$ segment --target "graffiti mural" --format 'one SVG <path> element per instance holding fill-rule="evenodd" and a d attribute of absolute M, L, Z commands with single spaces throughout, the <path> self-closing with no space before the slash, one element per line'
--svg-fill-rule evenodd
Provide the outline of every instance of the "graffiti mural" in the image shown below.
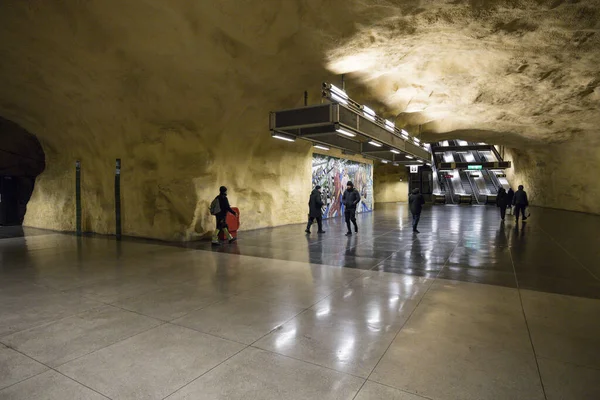
<path fill-rule="evenodd" d="M 358 207 L 357 212 L 368 212 L 373 210 L 373 169 L 372 165 L 318 154 L 314 154 L 312 164 L 312 186 L 321 185 L 324 201 L 326 207 L 323 217 L 328 218 L 343 215 L 344 208 L 341 202 L 342 196 L 348 181 L 352 181 L 356 190 L 358 190 L 361 196 L 361 202 Z"/>

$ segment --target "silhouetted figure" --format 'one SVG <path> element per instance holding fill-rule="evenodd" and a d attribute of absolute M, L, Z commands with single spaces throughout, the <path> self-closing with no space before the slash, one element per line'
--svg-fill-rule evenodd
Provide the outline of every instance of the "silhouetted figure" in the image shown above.
<path fill-rule="evenodd" d="M 512 206 L 513 202 L 514 194 L 515 193 L 511 187 L 509 187 L 509 189 L 507 193 L 507 206 L 512 212 Z"/>
<path fill-rule="evenodd" d="M 413 232 L 419 233 L 417 227 L 419 222 L 423 204 L 425 204 L 425 200 L 423 196 L 418 188 L 414 189 L 409 197 L 409 202 L 410 210 L 412 214 L 412 222 Z"/>
<path fill-rule="evenodd" d="M 519 184 L 518 189 L 515 193 L 513 198 L 514 212 L 516 222 L 520 221 L 519 220 L 519 212 L 522 216 L 524 222 L 527 218 L 525 214 L 525 210 L 529 203 L 528 202 L 527 194 L 524 190 L 524 186 Z"/>
<path fill-rule="evenodd" d="M 501 208 L 500 209 L 501 219 L 503 222 L 505 219 L 506 211 L 508 204 L 508 195 L 504 188 L 500 188 L 497 195 L 496 201 L 497 207 Z"/>
<path fill-rule="evenodd" d="M 226 220 L 227 213 L 231 213 L 233 215 L 237 215 L 231 207 L 227 197 L 227 189 L 225 186 L 221 186 L 219 195 L 215 198 L 211 204 L 210 210 L 212 215 L 216 216 L 216 229 L 213 234 L 212 239 L 212 245 L 220 245 L 219 238 L 219 233 L 223 231 L 231 244 L 237 240 L 230 234 Z"/>
<path fill-rule="evenodd" d="M 352 232 L 350 222 L 354 225 L 355 231 L 357 234 L 358 228 L 356 218 L 356 210 L 359 203 L 361 199 L 360 195 L 356 189 L 351 181 L 347 181 L 347 188 L 342 197 L 342 202 L 344 205 L 344 209 L 345 219 L 347 227 L 347 232 L 346 236 L 351 236 Z"/>
<path fill-rule="evenodd" d="M 323 234 L 324 232 L 322 226 L 322 222 L 323 208 L 324 204 L 322 200 L 321 190 L 321 186 L 317 185 L 311 193 L 308 204 L 309 208 L 308 223 L 305 232 L 309 234 L 311 233 L 310 228 L 316 218 L 318 226 L 318 233 Z"/>

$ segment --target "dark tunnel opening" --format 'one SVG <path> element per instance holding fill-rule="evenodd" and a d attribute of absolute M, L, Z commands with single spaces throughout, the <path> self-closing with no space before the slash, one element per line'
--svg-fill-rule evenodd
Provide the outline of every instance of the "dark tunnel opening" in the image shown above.
<path fill-rule="evenodd" d="M 7 226 L 22 225 L 25 215 L 28 203 L 32 195 L 36 178 L 45 170 L 45 156 L 41 144 L 35 136 L 15 123 L 0 117 L 0 226 Z"/>

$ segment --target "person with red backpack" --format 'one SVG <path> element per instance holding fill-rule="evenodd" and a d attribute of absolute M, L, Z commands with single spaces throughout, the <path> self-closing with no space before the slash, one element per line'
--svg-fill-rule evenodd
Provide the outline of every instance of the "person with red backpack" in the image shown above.
<path fill-rule="evenodd" d="M 212 244 L 216 246 L 220 246 L 219 235 L 221 230 L 232 244 L 234 242 L 238 239 L 233 237 L 229 231 L 228 226 L 226 221 L 227 213 L 237 216 L 234 210 L 230 206 L 227 196 L 227 189 L 224 185 L 219 188 L 220 194 L 213 200 L 210 206 L 210 213 L 216 217 L 216 229 L 213 234 L 212 239 Z"/>

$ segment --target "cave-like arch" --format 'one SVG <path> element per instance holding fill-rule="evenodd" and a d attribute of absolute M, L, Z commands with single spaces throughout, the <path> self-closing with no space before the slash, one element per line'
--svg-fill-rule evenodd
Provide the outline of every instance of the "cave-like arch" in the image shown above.
<path fill-rule="evenodd" d="M 0 225 L 21 225 L 25 215 L 27 204 L 33 192 L 36 177 L 45 170 L 45 156 L 41 144 L 35 136 L 15 123 L 0 117 Z"/>

